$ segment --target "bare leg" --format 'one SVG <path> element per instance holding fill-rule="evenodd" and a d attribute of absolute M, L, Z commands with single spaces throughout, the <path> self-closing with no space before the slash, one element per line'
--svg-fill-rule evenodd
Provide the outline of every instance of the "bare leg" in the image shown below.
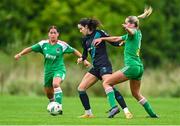
<path fill-rule="evenodd" d="M 85 110 L 85 114 L 79 117 L 82 118 L 89 118 L 93 117 L 93 116 L 90 105 L 89 98 L 86 92 L 87 89 L 96 83 L 98 79 L 93 75 L 92 74 L 88 72 L 89 73 L 86 73 L 78 87 L 79 96 L 82 104 Z"/>
<path fill-rule="evenodd" d="M 139 101 L 145 97 L 143 96 L 142 95 L 140 92 L 140 89 L 141 81 L 137 80 L 130 80 L 130 86 L 131 92 L 134 98 L 138 101 Z"/>
<path fill-rule="evenodd" d="M 129 119 L 130 119 L 134 116 L 129 112 L 129 110 L 123 97 L 120 92 L 116 89 L 114 88 L 116 87 L 112 87 L 113 89 L 113 90 L 115 97 L 116 100 L 119 104 L 123 110 L 126 118 Z M 103 82 L 105 80 L 109 77 L 110 77 L 111 74 L 107 74 L 102 76 Z M 109 98 L 111 97 L 106 97 L 110 100 Z M 109 95 L 108 93 L 107 96 Z"/>
<path fill-rule="evenodd" d="M 115 72 L 106 78 L 106 80 L 104 80 L 103 85 L 103 86 L 105 89 L 105 90 L 112 87 L 112 86 L 117 84 L 120 83 L 121 83 L 128 80 L 128 79 L 121 71 L 117 71 Z"/>
<path fill-rule="evenodd" d="M 141 81 L 139 80 L 130 80 L 130 86 L 133 97 L 137 99 L 138 102 L 139 100 L 139 102 L 144 108 L 149 115 L 150 117 L 154 118 L 158 118 L 158 117 L 153 110 L 151 106 L 145 97 L 141 95 L 143 94 L 140 93 L 140 89 Z"/>
<path fill-rule="evenodd" d="M 78 87 L 78 91 L 85 91 L 90 87 L 95 84 L 98 80 L 96 77 L 97 76 L 95 76 L 88 72 L 89 73 L 86 73 Z"/>
<path fill-rule="evenodd" d="M 107 75 L 104 77 L 103 86 L 107 95 L 108 100 L 111 107 L 111 109 L 109 113 L 109 116 L 107 117 L 112 118 L 118 113 L 119 113 L 119 109 L 116 104 L 115 99 L 115 95 L 112 87 L 120 82 L 124 82 L 124 81 L 128 80 L 121 71 L 116 71 L 116 72 L 112 74 L 109 76 Z"/>
<path fill-rule="evenodd" d="M 115 85 L 121 82 L 123 82 L 129 79 L 126 77 L 125 76 L 121 71 L 116 71 L 116 72 L 110 75 L 108 75 L 104 76 L 103 86 L 108 97 L 111 108 L 115 106 L 116 106 L 115 99 L 114 99 L 115 97 L 112 86 Z"/>
<path fill-rule="evenodd" d="M 54 91 L 53 87 L 44 87 L 44 89 L 45 93 L 48 98 L 50 102 L 54 101 Z"/>
<path fill-rule="evenodd" d="M 128 109 L 123 97 L 119 91 L 113 87 L 112 86 L 115 96 L 117 102 L 118 102 L 122 109 L 127 108 L 125 110 L 129 111 L 128 110 Z M 103 81 L 107 79 L 109 77 L 110 77 L 111 74 L 107 74 L 102 76 Z"/>

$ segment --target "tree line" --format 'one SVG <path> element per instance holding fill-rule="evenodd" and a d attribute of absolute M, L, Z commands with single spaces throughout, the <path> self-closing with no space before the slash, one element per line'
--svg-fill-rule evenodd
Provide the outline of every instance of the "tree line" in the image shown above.
<path fill-rule="evenodd" d="M 49 25 L 55 25 L 59 27 L 60 31 L 60 39 L 67 41 L 69 44 L 78 49 L 82 48 L 80 43 L 81 39 L 81 35 L 77 28 L 77 24 L 80 19 L 84 17 L 92 17 L 98 19 L 103 23 L 101 29 L 103 29 L 111 35 L 122 35 L 126 33 L 121 26 L 127 16 L 132 15 L 137 15 L 142 13 L 145 5 L 151 5 L 154 10 L 151 16 L 146 19 L 140 20 L 140 28 L 143 34 L 142 47 L 142 56 L 146 65 L 151 67 L 158 66 L 164 64 L 180 64 L 180 55 L 179 51 L 180 47 L 180 15 L 179 11 L 180 5 L 180 0 L 160 0 L 156 1 L 150 0 L 139 0 L 141 1 L 133 0 L 74 0 L 8 0 L 1 0 L 0 5 L 0 50 L 5 53 L 12 54 L 16 50 L 22 47 L 31 45 L 37 42 L 43 38 L 47 39 L 47 33 Z M 114 55 L 118 54 L 118 50 L 110 49 Z"/>

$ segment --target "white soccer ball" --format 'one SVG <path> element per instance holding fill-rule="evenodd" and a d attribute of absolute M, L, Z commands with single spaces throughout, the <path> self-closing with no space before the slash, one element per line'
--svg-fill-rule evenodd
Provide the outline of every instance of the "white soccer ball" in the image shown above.
<path fill-rule="evenodd" d="M 57 115 L 62 114 L 62 104 L 60 104 L 56 102 L 50 102 L 47 107 L 47 111 L 52 115 Z"/>

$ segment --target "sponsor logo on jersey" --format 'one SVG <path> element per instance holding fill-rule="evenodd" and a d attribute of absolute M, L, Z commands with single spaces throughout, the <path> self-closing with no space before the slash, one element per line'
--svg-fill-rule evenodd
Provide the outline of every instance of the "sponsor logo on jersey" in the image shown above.
<path fill-rule="evenodd" d="M 55 60 L 56 58 L 57 57 L 49 54 L 46 54 L 45 58 Z"/>

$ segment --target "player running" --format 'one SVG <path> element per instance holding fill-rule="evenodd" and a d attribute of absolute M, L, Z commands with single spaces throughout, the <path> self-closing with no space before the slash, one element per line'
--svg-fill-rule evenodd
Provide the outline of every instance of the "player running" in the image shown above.
<path fill-rule="evenodd" d="M 88 56 L 88 52 L 89 52 L 91 57 L 93 66 L 84 76 L 81 82 L 78 87 L 79 96 L 83 106 L 85 110 L 85 114 L 79 117 L 82 118 L 90 118 L 94 117 L 91 108 L 88 95 L 87 96 L 86 90 L 93 85 L 99 80 L 103 81 L 109 77 L 112 73 L 112 67 L 110 61 L 109 61 L 106 49 L 106 44 L 104 43 L 99 44 L 97 47 L 94 46 L 93 41 L 95 39 L 109 36 L 105 32 L 101 30 L 97 30 L 97 28 L 100 24 L 101 23 L 97 20 L 88 18 L 84 18 L 79 21 L 78 26 L 79 31 L 83 34 L 82 44 L 83 48 L 83 53 L 82 57 L 78 59 L 79 63 L 86 60 Z M 119 91 L 114 88 L 113 88 L 112 92 L 105 91 L 107 92 L 105 93 L 109 96 L 115 95 L 116 100 L 117 100 L 121 107 L 124 111 L 125 115 L 128 119 L 132 118 L 132 114 L 130 113 L 122 95 L 121 95 Z M 111 118 L 114 116 L 114 112 L 119 113 L 119 109 L 118 106 L 112 106 L 112 108 L 109 112 L 109 116 L 107 117 Z M 119 42 L 115 43 L 111 43 L 112 45 L 120 47 Z"/>
<path fill-rule="evenodd" d="M 119 70 L 112 74 L 108 78 L 103 81 L 103 87 L 104 85 L 106 91 L 110 92 L 114 92 L 112 86 L 117 85 L 115 84 L 121 83 L 125 81 L 130 80 L 130 88 L 133 96 L 144 108 L 149 115 L 149 116 L 153 118 L 157 118 L 158 117 L 147 100 L 140 92 L 141 79 L 143 74 L 144 68 L 139 56 L 140 55 L 140 51 L 142 35 L 140 30 L 139 27 L 139 19 L 137 18 L 143 18 L 147 17 L 151 14 L 152 10 L 151 6 L 150 8 L 145 8 L 144 13 L 138 16 L 130 16 L 125 19 L 125 24 L 122 24 L 123 28 L 127 31 L 127 34 L 122 36 L 107 37 L 103 37 L 95 40 L 94 44 L 98 46 L 106 41 L 113 42 L 118 42 L 116 41 L 122 42 L 123 40 L 125 44 L 124 53 L 124 61 L 125 67 L 120 70 Z M 111 94 L 113 95 L 106 96 L 110 99 L 109 102 L 112 106 L 116 106 L 114 93 Z"/>
<path fill-rule="evenodd" d="M 41 53 L 44 57 L 44 89 L 47 96 L 50 102 L 55 101 L 59 103 L 60 104 L 62 104 L 62 100 L 63 94 L 61 87 L 61 84 L 65 78 L 66 74 L 66 70 L 63 58 L 63 55 L 67 53 L 72 53 L 79 57 L 81 57 L 82 56 L 80 52 L 70 46 L 65 42 L 60 40 L 58 40 L 59 33 L 57 28 L 56 26 L 52 26 L 49 28 L 48 35 L 49 39 L 40 41 L 40 42 L 36 44 L 31 46 L 24 49 L 13 57 L 17 60 L 22 57 L 22 56 L 31 52 L 37 52 Z M 88 66 L 91 64 L 89 62 L 85 60 L 84 63 L 87 67 Z M 62 110 L 61 113 L 59 114 L 62 114 Z"/>

